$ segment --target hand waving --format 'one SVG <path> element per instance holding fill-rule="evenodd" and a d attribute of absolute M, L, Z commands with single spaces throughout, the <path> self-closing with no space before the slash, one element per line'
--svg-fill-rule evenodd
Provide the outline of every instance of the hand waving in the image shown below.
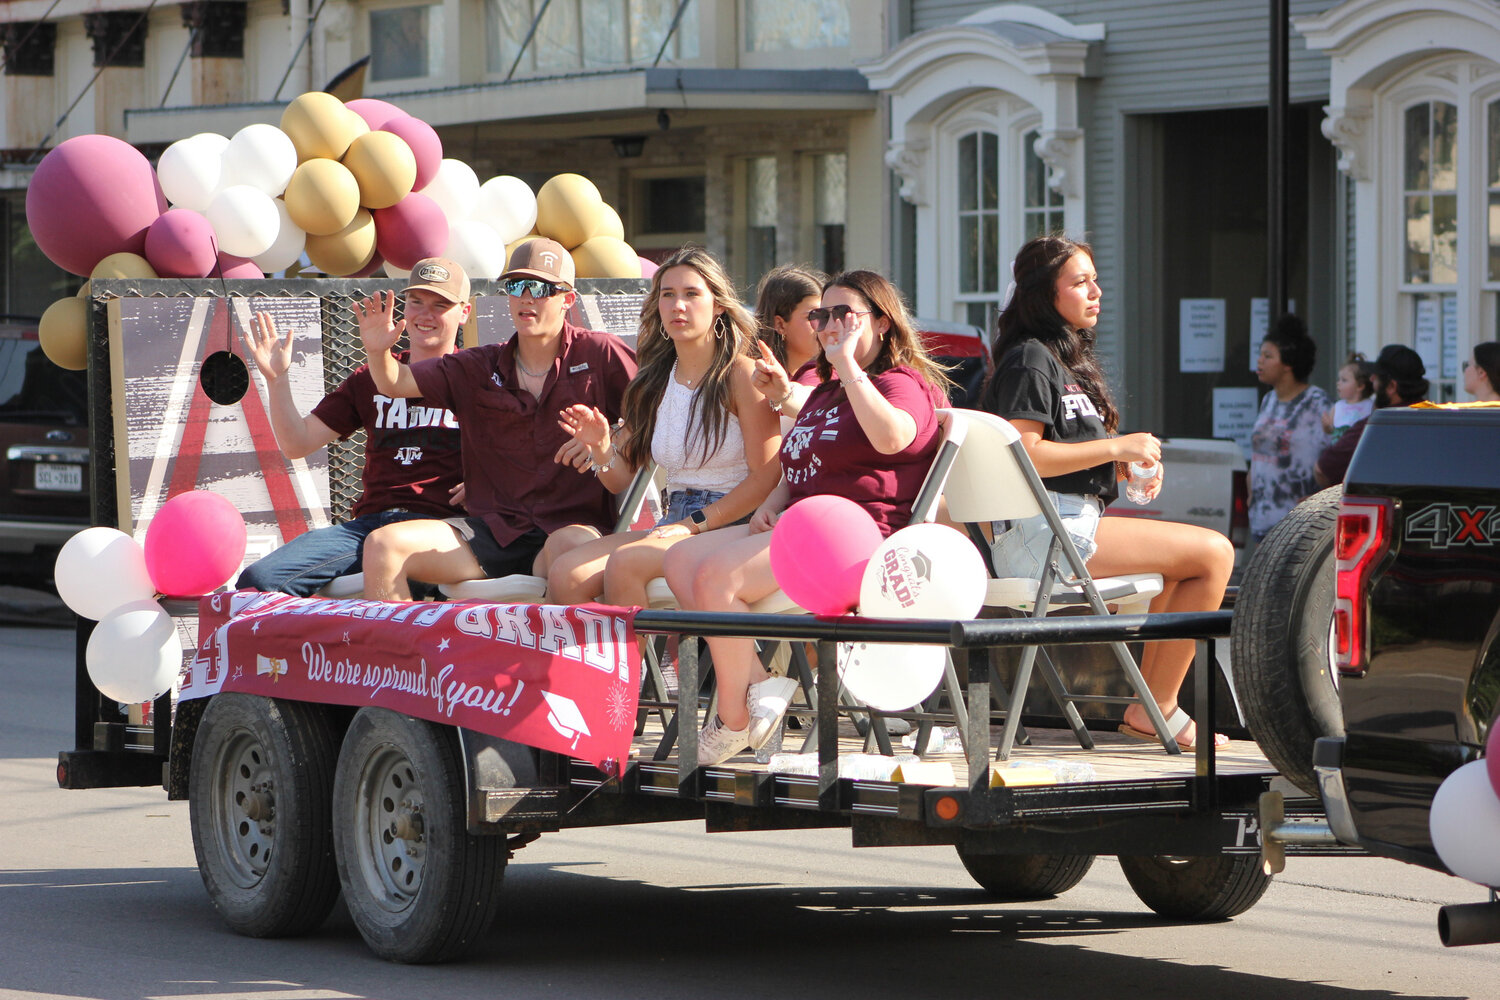
<path fill-rule="evenodd" d="M 395 291 L 387 290 L 354 303 L 351 307 L 359 324 L 361 340 L 367 352 L 372 355 L 387 352 L 396 344 L 405 328 L 405 319 L 395 320 Z"/>
<path fill-rule="evenodd" d="M 243 332 L 247 352 L 267 381 L 274 381 L 284 375 L 290 367 L 293 335 L 290 329 L 283 341 L 278 338 L 274 319 L 267 312 L 256 312 L 249 329 Z"/>

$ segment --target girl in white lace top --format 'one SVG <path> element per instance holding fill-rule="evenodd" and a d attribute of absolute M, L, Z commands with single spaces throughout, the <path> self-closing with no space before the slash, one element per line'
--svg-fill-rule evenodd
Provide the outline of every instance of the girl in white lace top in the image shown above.
<path fill-rule="evenodd" d="M 547 600 L 560 604 L 601 600 L 617 606 L 644 606 L 648 582 L 662 575 L 663 554 L 675 543 L 694 534 L 746 519 L 779 481 L 780 421 L 751 381 L 756 366 L 747 351 L 756 331 L 755 321 L 739 301 L 720 264 L 703 247 L 683 247 L 659 266 L 642 309 L 637 344 L 639 371 L 624 395 L 621 427 L 615 431 L 597 409 L 577 405 L 560 413 L 560 424 L 589 449 L 594 471 L 608 488 L 619 493 L 648 459 L 658 462 L 667 474 L 667 513 L 654 528 L 599 537 L 551 556 Z"/>

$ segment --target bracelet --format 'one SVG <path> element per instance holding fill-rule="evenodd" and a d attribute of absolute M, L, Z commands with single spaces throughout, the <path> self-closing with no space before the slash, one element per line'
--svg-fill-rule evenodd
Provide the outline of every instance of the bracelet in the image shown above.
<path fill-rule="evenodd" d="M 790 384 L 787 391 L 779 400 L 770 403 L 770 407 L 774 412 L 781 413 L 783 407 L 791 398 L 793 394 L 793 390 Z"/>
<path fill-rule="evenodd" d="M 845 382 L 846 387 L 868 382 L 869 381 L 867 373 L 865 371 L 861 370 L 857 376 Z"/>
<path fill-rule="evenodd" d="M 603 464 L 593 463 L 592 470 L 596 476 L 612 469 L 618 456 L 617 450 L 611 445 L 609 451 L 609 457 L 607 462 Z M 590 458 L 592 463 L 592 454 Z"/>

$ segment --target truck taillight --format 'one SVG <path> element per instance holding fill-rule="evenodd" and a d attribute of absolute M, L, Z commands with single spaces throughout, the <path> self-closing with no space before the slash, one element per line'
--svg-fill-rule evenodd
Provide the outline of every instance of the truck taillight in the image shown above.
<path fill-rule="evenodd" d="M 1368 666 L 1368 644 L 1369 634 L 1367 589 L 1375 566 L 1390 548 L 1393 519 L 1393 502 L 1385 498 L 1371 498 L 1346 495 L 1342 498 L 1335 533 L 1334 553 L 1337 573 L 1336 596 L 1333 618 L 1334 662 L 1342 674 L 1362 675 Z"/>
<path fill-rule="evenodd" d="M 1232 472 L 1232 505 L 1229 536 L 1235 547 L 1242 548 L 1249 543 L 1249 519 L 1248 515 L 1249 499 L 1248 473 L 1241 470 Z"/>

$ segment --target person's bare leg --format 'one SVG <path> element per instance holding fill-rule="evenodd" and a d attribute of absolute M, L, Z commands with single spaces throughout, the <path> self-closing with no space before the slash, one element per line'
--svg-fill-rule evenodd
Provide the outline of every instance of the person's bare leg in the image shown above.
<path fill-rule="evenodd" d="M 575 546 L 556 556 L 549 568 L 547 598 L 550 604 L 579 604 L 598 600 L 603 590 L 605 567 L 612 554 L 635 533 L 598 537 Z"/>
<path fill-rule="evenodd" d="M 429 583 L 440 584 L 482 578 L 484 574 L 469 546 L 448 523 L 438 520 L 412 520 L 385 525 L 366 537 L 363 553 L 364 595 L 371 600 L 411 600 L 409 580 L 413 578 Z"/>
<path fill-rule="evenodd" d="M 610 556 L 604 571 L 602 585 L 602 597 L 605 603 L 622 607 L 647 607 L 647 587 L 652 580 L 662 576 L 666 553 L 675 545 L 684 542 L 688 536 L 664 538 L 647 535 L 638 535 L 621 546 Z"/>
<path fill-rule="evenodd" d="M 1225 536 L 1201 527 L 1173 522 L 1151 522 L 1134 519 L 1102 517 L 1096 537 L 1098 549 L 1087 565 L 1094 576 L 1106 576 L 1157 571 L 1164 577 L 1164 592 L 1150 604 L 1152 612 L 1180 612 L 1218 610 L 1233 567 L 1233 546 Z M 1141 672 L 1164 714 L 1169 715 L 1177 708 L 1179 690 L 1192 664 L 1196 644 L 1191 640 L 1147 643 L 1141 659 Z M 1133 704 L 1123 713 L 1126 724 L 1144 732 L 1155 731 L 1143 709 Z M 1189 746 L 1195 741 L 1196 725 L 1190 725 L 1178 735 L 1179 742 Z"/>
<path fill-rule="evenodd" d="M 533 562 L 532 575 L 548 578 L 553 564 L 561 555 L 579 546 L 601 537 L 601 532 L 592 526 L 577 524 L 569 525 L 552 532 Z"/>

